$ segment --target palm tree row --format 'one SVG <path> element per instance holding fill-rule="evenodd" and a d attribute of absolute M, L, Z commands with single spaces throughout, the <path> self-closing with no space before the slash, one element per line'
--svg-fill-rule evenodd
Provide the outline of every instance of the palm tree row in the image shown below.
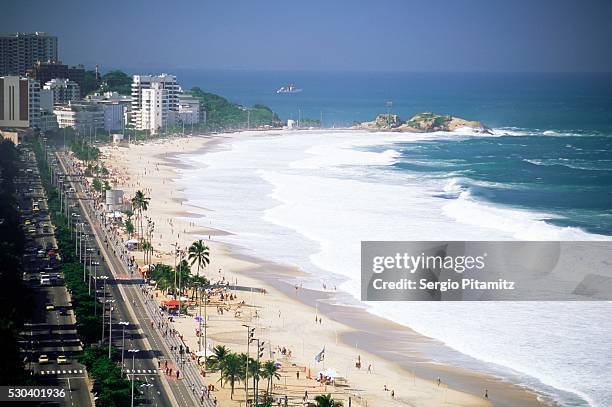
<path fill-rule="evenodd" d="M 156 281 L 157 287 L 160 290 L 165 293 L 171 291 L 175 294 L 179 294 L 174 291 L 174 285 L 176 280 L 180 281 L 182 288 L 192 289 L 192 297 L 197 294 L 200 288 L 206 288 L 209 284 L 209 280 L 202 276 L 197 276 L 190 273 L 190 268 L 186 260 L 182 260 L 174 269 L 170 266 L 163 264 L 157 264 L 154 269 L 150 272 L 149 276 Z"/>
<path fill-rule="evenodd" d="M 148 210 L 150 198 L 145 195 L 141 190 L 137 190 L 135 194 L 131 201 L 133 211 L 137 212 L 138 214 L 140 234 L 139 233 L 141 248 L 144 244 L 145 240 L 144 234 L 143 217 L 143 212 Z"/>
<path fill-rule="evenodd" d="M 222 345 L 218 345 L 213 348 L 213 353 L 206 361 L 207 368 L 214 372 L 221 372 L 220 382 L 222 387 L 224 383 L 229 383 L 231 388 L 231 398 L 233 399 L 235 384 L 246 380 L 247 355 L 244 353 L 236 353 L 232 352 L 226 347 Z M 257 387 L 259 380 L 263 378 L 267 381 L 265 393 L 266 397 L 272 392 L 272 383 L 274 379 L 280 379 L 280 366 L 270 359 L 262 363 L 255 359 L 248 357 L 248 376 L 253 378 L 253 390 Z"/>

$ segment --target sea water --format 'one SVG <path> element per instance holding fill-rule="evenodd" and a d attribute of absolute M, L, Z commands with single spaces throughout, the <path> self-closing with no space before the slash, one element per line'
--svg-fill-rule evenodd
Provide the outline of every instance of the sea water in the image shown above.
<path fill-rule="evenodd" d="M 612 382 L 608 374 L 612 369 L 612 305 L 608 303 L 359 303 L 360 240 L 521 239 L 538 240 L 602 240 L 612 236 L 612 139 L 607 116 L 584 112 L 586 106 L 596 109 L 610 105 L 587 91 L 583 101 L 573 102 L 577 97 L 564 99 L 568 117 L 558 119 L 574 128 L 538 125 L 522 114 L 516 122 L 533 124 L 529 127 L 496 127 L 491 135 L 465 131 L 424 134 L 370 133 L 355 131 L 312 131 L 237 138 L 204 155 L 181 156 L 194 169 L 184 170 L 181 179 L 190 202 L 210 209 L 200 223 L 235 233 L 222 239 L 241 246 L 257 255 L 301 267 L 310 277 L 299 282 L 316 289 L 337 290 L 336 301 L 366 308 L 370 312 L 396 321 L 441 341 L 458 352 L 437 352 L 429 356 L 441 362 L 471 367 L 515 380 L 551 396 L 564 405 L 612 406 Z M 540 89 L 543 117 L 550 118 L 551 95 Z M 358 108 L 354 108 L 355 119 L 362 119 Z M 488 97 L 475 97 L 475 103 L 482 103 Z M 598 123 L 593 129 L 590 117 Z"/>

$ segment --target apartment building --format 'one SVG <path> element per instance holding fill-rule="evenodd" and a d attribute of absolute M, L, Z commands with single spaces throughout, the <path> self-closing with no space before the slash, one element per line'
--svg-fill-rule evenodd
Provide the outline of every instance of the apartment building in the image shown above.
<path fill-rule="evenodd" d="M 0 127 L 23 128 L 39 126 L 40 110 L 40 88 L 38 82 L 27 78 L 16 76 L 4 76 L 0 78 Z"/>
<path fill-rule="evenodd" d="M 36 32 L 32 33 L 22 33 L 0 34 L 0 76 L 6 76 L 11 75 L 22 76 L 39 61 L 57 61 L 58 57 L 58 41 L 56 36 L 52 36 L 42 32 Z"/>
<path fill-rule="evenodd" d="M 59 128 L 71 127 L 80 134 L 93 134 L 96 129 L 100 129 L 104 127 L 104 111 L 102 106 L 91 102 L 69 102 L 68 105 L 54 107 L 54 113 L 57 118 Z"/>
<path fill-rule="evenodd" d="M 53 105 L 62 104 L 66 104 L 71 101 L 75 101 L 80 99 L 80 89 L 79 85 L 75 82 L 68 79 L 55 78 L 45 83 L 43 87 L 44 90 L 50 90 L 53 95 Z"/>
<path fill-rule="evenodd" d="M 134 128 L 138 130 L 147 130 L 154 133 L 160 129 L 164 129 L 173 124 L 176 116 L 179 110 L 179 96 L 181 89 L 174 75 L 162 74 L 157 76 L 145 75 L 134 75 L 132 85 L 132 104 L 131 123 Z"/>

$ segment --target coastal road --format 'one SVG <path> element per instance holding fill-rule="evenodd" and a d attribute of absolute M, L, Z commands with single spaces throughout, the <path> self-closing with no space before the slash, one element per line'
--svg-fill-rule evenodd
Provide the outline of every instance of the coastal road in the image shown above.
<path fill-rule="evenodd" d="M 154 318 L 145 302 L 152 301 L 145 298 L 140 288 L 142 280 L 132 277 L 125 263 L 118 257 L 116 248 L 97 218 L 89 201 L 78 199 L 82 220 L 87 221 L 101 255 L 100 264 L 100 272 L 108 277 L 107 286 L 110 291 L 109 299 L 116 299 L 112 304 L 117 322 L 113 324 L 113 342 L 117 347 L 121 348 L 123 326 L 118 324 L 119 320 L 131 322 L 126 329 L 126 349 L 140 349 L 134 360 L 137 378 L 151 385 L 143 388 L 145 397 L 150 396 L 152 405 L 192 405 L 200 405 L 199 390 L 203 384 L 198 375 L 188 374 L 179 379 L 166 377 L 163 370 L 165 360 L 176 370 L 175 359 L 162 335 L 151 322 Z M 69 172 L 70 165 L 62 154 L 57 154 L 63 174 Z M 72 186 L 81 198 L 87 198 L 86 191 L 80 183 L 72 182 Z M 132 370 L 127 351 L 125 368 Z M 204 399 L 204 406 L 214 406 L 210 400 Z M 195 395 L 191 388 L 192 382 L 197 390 Z M 149 371 L 156 371 L 157 375 L 151 375 Z M 163 396 L 168 398 L 162 401 Z"/>
<path fill-rule="evenodd" d="M 89 405 L 93 404 L 85 367 L 73 360 L 73 355 L 82 351 L 81 344 L 77 337 L 74 317 L 71 310 L 70 297 L 60 277 L 55 285 L 40 286 L 41 273 L 56 273 L 60 263 L 54 256 L 49 254 L 49 249 L 57 248 L 53 229 L 48 212 L 48 205 L 33 152 L 28 147 L 20 147 L 19 175 L 15 182 L 19 195 L 20 220 L 26 232 L 25 252 L 23 257 L 24 273 L 23 278 L 33 294 L 33 316 L 26 322 L 20 337 L 20 341 L 27 367 L 32 373 L 38 385 L 63 387 L 66 391 L 66 396 L 63 400 L 52 403 L 57 405 L 74 406 Z M 67 362 L 60 364 L 56 363 L 58 356 L 66 356 Z M 39 363 L 39 355 L 47 355 L 48 363 Z M 53 304 L 53 309 L 48 309 L 49 304 Z"/>

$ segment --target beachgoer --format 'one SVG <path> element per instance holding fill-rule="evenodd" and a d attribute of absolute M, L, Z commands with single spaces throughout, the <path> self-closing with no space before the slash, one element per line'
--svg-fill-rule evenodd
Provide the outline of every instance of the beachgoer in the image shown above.
<path fill-rule="evenodd" d="M 488 393 L 488 389 L 485 389 L 485 391 L 484 398 L 487 399 L 489 398 Z"/>

